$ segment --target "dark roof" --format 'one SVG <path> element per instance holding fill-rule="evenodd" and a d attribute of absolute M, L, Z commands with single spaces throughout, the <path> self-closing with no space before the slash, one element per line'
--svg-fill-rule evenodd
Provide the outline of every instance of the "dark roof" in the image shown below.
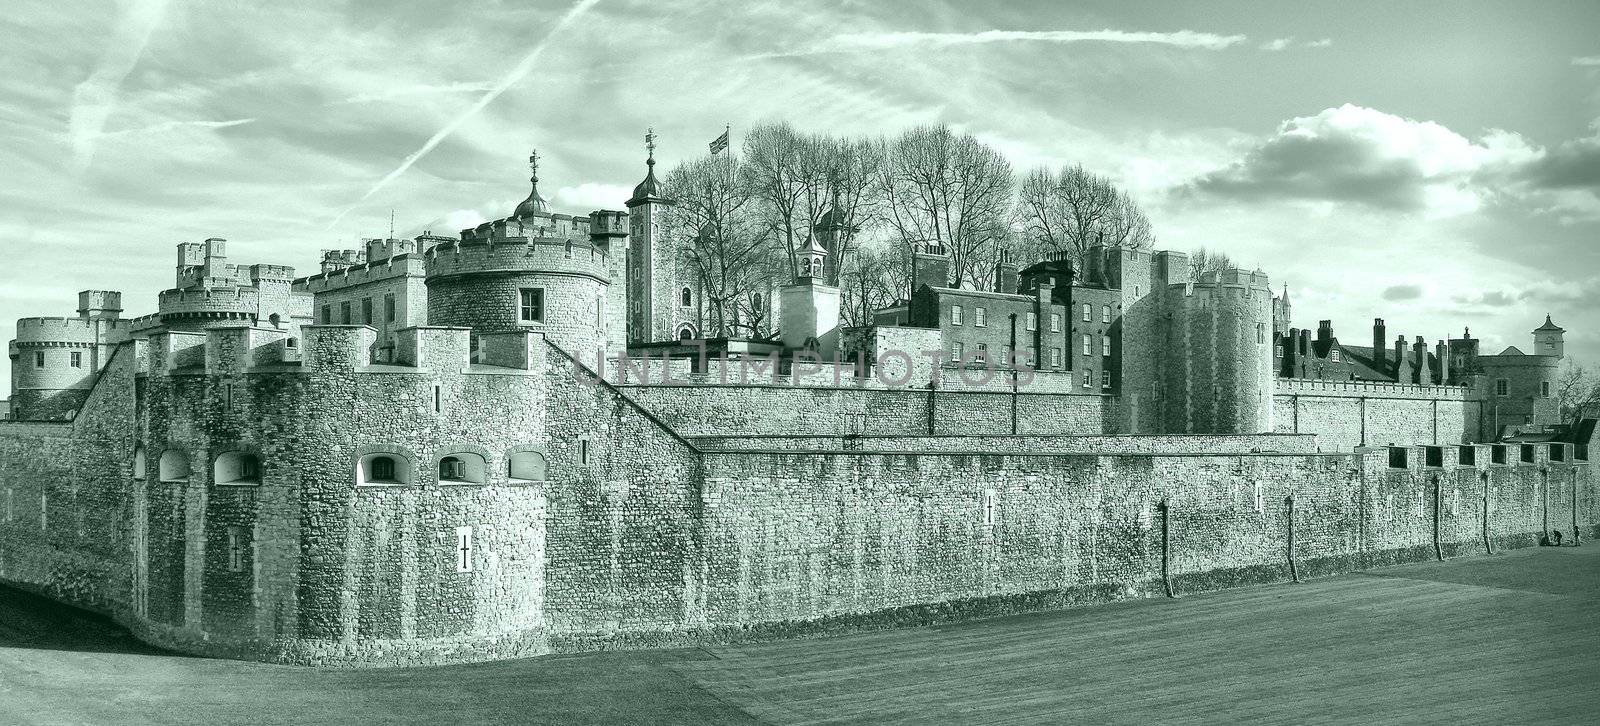
<path fill-rule="evenodd" d="M 1547 314 L 1546 320 L 1543 325 L 1533 331 L 1534 332 L 1565 332 L 1564 329 L 1554 324 L 1550 315 Z"/>
<path fill-rule="evenodd" d="M 654 175 L 654 161 L 651 157 L 647 162 L 647 175 L 643 181 L 634 188 L 630 202 L 637 202 L 649 199 L 664 199 L 664 189 Z"/>

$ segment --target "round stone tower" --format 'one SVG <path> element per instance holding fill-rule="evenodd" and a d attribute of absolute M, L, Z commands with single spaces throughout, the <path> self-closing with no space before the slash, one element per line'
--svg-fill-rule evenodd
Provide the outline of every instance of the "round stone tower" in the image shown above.
<path fill-rule="evenodd" d="M 1247 434 L 1273 431 L 1272 407 L 1273 376 L 1272 355 L 1273 298 L 1266 273 L 1231 269 L 1203 274 L 1197 283 L 1173 285 L 1166 293 L 1171 307 L 1166 343 L 1173 369 L 1165 372 L 1168 391 L 1165 409 L 1168 431 L 1213 434 Z"/>
<path fill-rule="evenodd" d="M 531 194 L 511 216 L 462 231 L 461 240 L 434 246 L 427 256 L 425 281 L 428 289 L 428 321 L 430 325 L 469 327 L 476 333 L 529 329 L 544 332 L 550 341 L 583 360 L 592 361 L 595 349 L 605 349 L 609 340 L 608 307 L 610 251 L 606 236 L 591 237 L 591 218 L 549 213 L 538 193 L 536 156 L 529 159 L 535 164 Z M 607 218 L 601 225 L 621 225 Z"/>
<path fill-rule="evenodd" d="M 131 321 L 121 319 L 120 292 L 90 290 L 79 293 L 79 318 L 35 317 L 17 320 L 16 338 L 10 342 L 12 417 L 21 420 L 56 420 L 68 418 L 83 404 L 96 375 L 117 344 L 127 339 Z"/>

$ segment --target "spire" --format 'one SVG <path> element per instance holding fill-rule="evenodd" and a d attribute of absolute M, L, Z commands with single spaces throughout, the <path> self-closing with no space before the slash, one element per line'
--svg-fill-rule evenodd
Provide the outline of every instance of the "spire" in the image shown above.
<path fill-rule="evenodd" d="M 538 176 L 538 155 L 536 150 L 530 152 L 529 161 L 531 173 L 530 181 L 531 185 L 530 195 L 516 207 L 513 216 L 518 218 L 536 214 L 543 214 L 548 212 L 547 205 L 540 195 L 537 188 Z"/>
<path fill-rule="evenodd" d="M 1548 313 L 1544 324 L 1535 330 L 1534 332 L 1565 332 L 1564 329 L 1554 324 L 1549 314 Z"/>
<path fill-rule="evenodd" d="M 651 200 L 665 201 L 662 186 L 654 175 L 654 153 L 656 136 L 652 128 L 647 129 L 645 137 L 645 143 L 647 150 L 647 174 L 644 180 L 635 187 L 633 194 L 627 203 L 630 208 Z"/>

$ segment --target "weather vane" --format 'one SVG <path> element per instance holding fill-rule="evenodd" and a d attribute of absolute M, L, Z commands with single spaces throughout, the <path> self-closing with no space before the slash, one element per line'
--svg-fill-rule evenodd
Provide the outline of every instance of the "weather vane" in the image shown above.
<path fill-rule="evenodd" d="M 530 153 L 529 160 L 530 168 L 532 176 L 532 181 L 537 181 L 538 159 L 538 155 L 536 150 L 532 150 Z"/>
<path fill-rule="evenodd" d="M 648 160 L 653 162 L 653 154 L 655 147 L 655 141 L 656 135 L 654 134 L 653 127 L 649 127 L 645 136 L 645 142 L 648 154 Z"/>

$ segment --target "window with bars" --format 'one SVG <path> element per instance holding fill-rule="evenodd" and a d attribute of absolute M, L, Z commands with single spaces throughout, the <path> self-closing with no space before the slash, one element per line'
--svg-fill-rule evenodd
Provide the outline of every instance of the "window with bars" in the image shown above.
<path fill-rule="evenodd" d="M 979 306 L 974 309 L 974 325 L 978 327 L 986 327 L 987 321 L 986 308 Z"/>
<path fill-rule="evenodd" d="M 394 293 L 386 293 L 384 296 L 384 321 L 390 323 L 396 322 L 397 316 L 396 299 Z"/>
<path fill-rule="evenodd" d="M 1025 328 L 1029 331 L 1033 331 L 1037 330 L 1038 320 L 1038 315 L 1036 312 L 1030 311 L 1026 314 Z"/>
<path fill-rule="evenodd" d="M 963 325 L 963 307 L 960 305 L 952 305 L 950 309 L 950 321 L 952 325 Z"/>

